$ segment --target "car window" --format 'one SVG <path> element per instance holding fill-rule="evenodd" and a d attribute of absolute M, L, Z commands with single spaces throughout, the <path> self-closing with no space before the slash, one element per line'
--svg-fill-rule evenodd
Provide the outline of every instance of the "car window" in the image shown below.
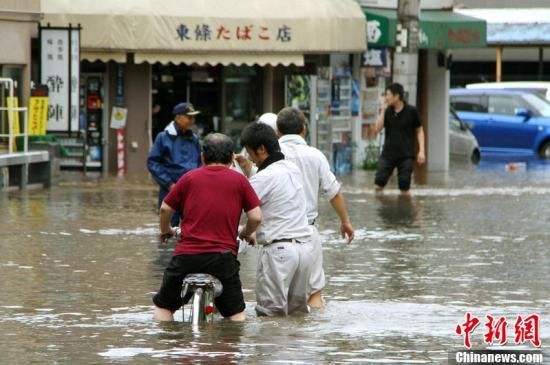
<path fill-rule="evenodd" d="M 451 97 L 451 105 L 455 110 L 465 112 L 478 112 L 483 113 L 488 112 L 482 102 L 482 95 L 455 95 Z"/>
<path fill-rule="evenodd" d="M 455 116 L 451 113 L 449 113 L 449 121 L 450 129 L 456 131 L 460 131 L 461 129 L 461 125 L 458 119 L 454 117 Z"/>
<path fill-rule="evenodd" d="M 538 115 L 546 117 L 550 117 L 550 103 L 546 99 L 539 96 L 535 94 L 526 94 L 522 96 L 526 102 L 530 105 L 529 111 L 534 115 Z"/>
<path fill-rule="evenodd" d="M 455 126 L 461 129 L 465 129 L 467 128 L 456 112 L 456 110 L 451 106 L 450 105 L 449 112 L 449 120 L 451 125 L 457 125 Z"/>
<path fill-rule="evenodd" d="M 521 108 L 526 109 L 530 109 L 528 104 L 518 95 L 489 95 L 488 102 L 488 113 L 495 114 L 508 115 L 512 116 L 516 115 L 516 109 Z"/>

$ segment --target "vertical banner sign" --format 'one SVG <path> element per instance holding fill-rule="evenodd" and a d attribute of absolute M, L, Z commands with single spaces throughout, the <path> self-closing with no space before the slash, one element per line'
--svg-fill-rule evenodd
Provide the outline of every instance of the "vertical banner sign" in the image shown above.
<path fill-rule="evenodd" d="M 18 97 L 10 98 L 12 97 L 6 97 L 6 104 L 8 109 L 7 113 L 10 127 L 11 131 L 14 135 L 19 135 L 21 132 L 19 117 L 19 112 L 14 110 L 14 112 L 10 111 L 11 108 L 18 108 Z M 13 151 L 8 152 L 17 152 L 16 136 L 13 139 Z"/>
<path fill-rule="evenodd" d="M 79 82 L 80 71 L 79 66 L 80 40 L 79 29 L 63 28 L 41 28 L 41 83 L 48 86 L 49 94 L 48 118 L 46 127 L 46 131 L 58 131 L 65 132 L 78 130 Z"/>
<path fill-rule="evenodd" d="M 118 64 L 116 71 L 115 108 L 114 106 L 111 116 L 111 128 L 117 128 L 117 176 L 122 176 L 126 173 L 125 160 L 125 140 L 124 135 L 127 113 L 127 109 L 123 108 L 125 100 L 124 99 L 124 77 L 122 65 Z"/>
<path fill-rule="evenodd" d="M 125 165 L 124 142 L 125 137 L 124 136 L 124 128 L 118 128 L 116 133 L 117 139 L 117 176 L 124 176 L 126 170 Z"/>
<path fill-rule="evenodd" d="M 41 29 L 41 83 L 48 86 L 49 92 L 48 120 L 46 127 L 47 131 L 69 131 L 69 63 L 69 32 L 65 29 Z"/>
<path fill-rule="evenodd" d="M 48 117 L 48 87 L 45 85 L 36 85 L 31 91 L 29 103 L 28 125 L 29 129 L 29 135 L 46 135 L 46 125 Z"/>
<path fill-rule="evenodd" d="M 42 135 L 46 134 L 46 124 L 48 113 L 48 96 L 31 96 L 29 103 L 29 135 Z"/>
<path fill-rule="evenodd" d="M 120 106 L 120 107 L 124 106 L 125 101 L 124 92 L 124 79 L 123 66 L 119 64 L 117 64 L 116 75 L 116 85 L 115 102 L 116 106 Z"/>
<path fill-rule="evenodd" d="M 8 110 L 7 112 L 6 112 L 8 116 L 8 120 L 10 120 L 11 129 L 11 133 L 16 134 L 20 134 L 21 132 L 20 122 L 19 117 L 19 111 L 14 110 L 12 114 L 9 109 L 12 108 L 17 109 L 19 106 L 17 97 L 12 98 L 8 97 L 6 97 L 6 102 Z M 13 120 L 11 120 L 11 119 L 13 115 Z"/>
<path fill-rule="evenodd" d="M 79 88 L 80 82 L 79 78 L 80 74 L 80 29 L 71 29 L 70 59 L 70 100 L 71 104 L 70 111 L 70 130 L 74 132 L 79 130 Z"/>

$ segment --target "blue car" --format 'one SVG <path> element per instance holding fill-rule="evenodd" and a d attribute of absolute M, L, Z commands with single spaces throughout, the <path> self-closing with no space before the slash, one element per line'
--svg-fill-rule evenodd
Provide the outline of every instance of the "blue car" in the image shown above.
<path fill-rule="evenodd" d="M 550 159 L 550 102 L 535 94 L 523 91 L 511 90 L 483 89 L 451 89 L 450 94 L 450 105 L 455 109 L 462 120 L 470 127 L 478 142 L 482 154 L 509 154 L 530 156 L 537 155 L 543 159 Z"/>

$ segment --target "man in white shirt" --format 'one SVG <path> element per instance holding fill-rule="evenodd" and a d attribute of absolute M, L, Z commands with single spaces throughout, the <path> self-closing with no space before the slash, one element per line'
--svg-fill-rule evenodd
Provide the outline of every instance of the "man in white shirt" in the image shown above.
<path fill-rule="evenodd" d="M 316 239 L 307 221 L 305 192 L 301 173 L 295 164 L 286 160 L 281 152 L 275 133 L 271 127 L 262 123 L 252 123 L 243 130 L 241 137 L 241 145 L 245 147 L 251 160 L 259 167 L 257 173 L 250 178 L 250 182 L 261 202 L 263 220 L 257 231 L 257 242 L 259 246 L 256 287 L 257 315 L 286 315 L 296 312 L 310 312 L 307 304 L 311 291 L 310 284 L 314 247 L 312 241 Z"/>
<path fill-rule="evenodd" d="M 302 173 L 306 195 L 307 216 L 308 222 L 316 232 L 315 222 L 318 216 L 318 201 L 319 191 L 322 191 L 339 217 L 340 221 L 340 230 L 343 238 L 347 236 L 348 244 L 354 239 L 354 230 L 350 222 L 343 195 L 341 191 L 341 185 L 331 171 L 328 161 L 323 153 L 316 148 L 308 146 L 304 138 L 306 131 L 306 118 L 298 108 L 286 107 L 279 112 L 277 118 L 277 127 L 281 149 L 286 159 L 292 161 L 298 166 Z M 318 244 L 315 248 L 315 262 L 310 283 L 313 291 L 308 303 L 312 307 L 323 307 L 322 290 L 325 285 L 325 277 L 323 269 L 323 258 L 320 240 L 315 240 Z"/>

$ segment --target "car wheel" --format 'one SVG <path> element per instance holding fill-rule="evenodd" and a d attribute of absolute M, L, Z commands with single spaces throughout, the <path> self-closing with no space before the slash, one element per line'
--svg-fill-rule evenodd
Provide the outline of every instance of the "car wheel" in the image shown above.
<path fill-rule="evenodd" d="M 478 149 L 475 149 L 472 153 L 471 158 L 470 158 L 472 163 L 474 164 L 478 164 L 480 160 L 480 153 Z"/>
<path fill-rule="evenodd" d="M 539 151 L 539 154 L 542 159 L 550 159 L 550 141 L 547 141 L 542 147 Z"/>

